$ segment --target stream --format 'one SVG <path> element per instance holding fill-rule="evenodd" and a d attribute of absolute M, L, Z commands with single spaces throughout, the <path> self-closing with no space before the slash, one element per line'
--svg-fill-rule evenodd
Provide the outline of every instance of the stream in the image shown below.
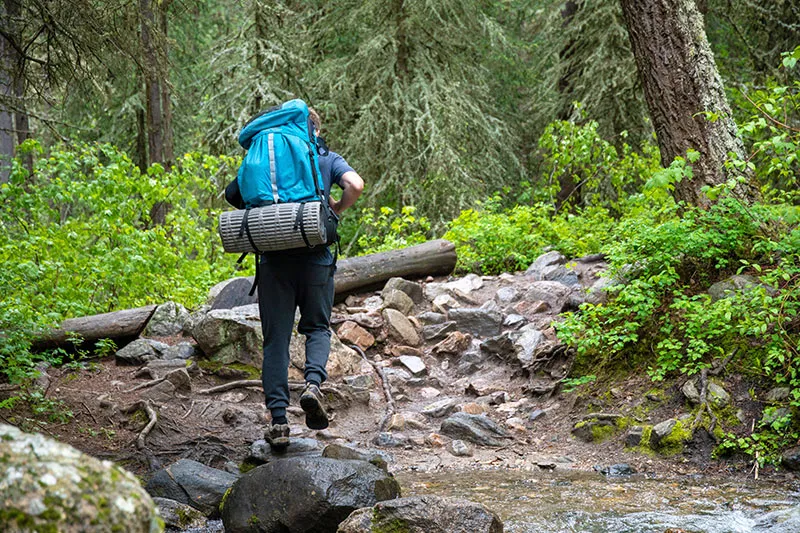
<path fill-rule="evenodd" d="M 682 478 L 657 479 L 634 476 L 607 478 L 599 474 L 584 472 L 463 471 L 459 472 L 427 473 L 404 472 L 397 475 L 405 496 L 430 494 L 467 499 L 482 503 L 497 513 L 504 522 L 506 533 L 556 533 L 567 532 L 606 533 L 663 533 L 667 531 L 701 533 L 747 533 L 751 532 L 800 533 L 800 493 L 797 486 L 761 481 L 738 482 L 687 476 Z"/>

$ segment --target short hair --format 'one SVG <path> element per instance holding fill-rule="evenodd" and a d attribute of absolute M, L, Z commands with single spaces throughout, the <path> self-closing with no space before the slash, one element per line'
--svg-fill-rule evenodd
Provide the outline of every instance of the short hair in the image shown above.
<path fill-rule="evenodd" d="M 310 107 L 309 108 L 309 117 L 317 130 L 321 130 L 321 119 L 319 115 L 316 110 Z"/>

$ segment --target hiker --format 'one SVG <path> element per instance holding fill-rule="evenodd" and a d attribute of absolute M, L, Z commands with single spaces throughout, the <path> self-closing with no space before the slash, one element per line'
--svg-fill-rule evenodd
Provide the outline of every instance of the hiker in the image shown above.
<path fill-rule="evenodd" d="M 300 319 L 297 328 L 298 332 L 306 336 L 306 348 L 304 376 L 306 384 L 300 398 L 300 405 L 306 414 L 306 425 L 311 429 L 320 430 L 328 427 L 328 418 L 319 386 L 327 379 L 326 365 L 329 356 L 331 339 L 330 320 L 334 296 L 334 282 L 335 260 L 327 245 L 311 248 L 300 248 L 262 253 L 257 270 L 258 301 L 264 340 L 263 351 L 262 380 L 266 403 L 271 415 L 270 425 L 265 432 L 265 439 L 274 448 L 281 449 L 289 445 L 289 428 L 286 412 L 289 402 L 288 369 L 290 361 L 289 348 L 296 311 L 299 307 Z M 323 195 L 337 217 L 357 200 L 363 190 L 364 182 L 343 157 L 327 149 L 318 151 L 318 160 L 324 188 Z M 227 200 L 238 208 L 243 208 L 236 179 L 226 190 Z M 308 114 L 318 137 L 321 129 L 321 121 L 317 112 L 309 107 Z M 343 190 L 341 199 L 335 202 L 329 195 L 333 183 Z"/>

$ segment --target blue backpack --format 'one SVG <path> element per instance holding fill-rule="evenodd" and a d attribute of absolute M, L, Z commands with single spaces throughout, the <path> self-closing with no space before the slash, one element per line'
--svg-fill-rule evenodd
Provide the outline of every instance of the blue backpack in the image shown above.
<path fill-rule="evenodd" d="M 237 179 L 242 200 L 247 208 L 258 207 L 275 203 L 321 201 L 327 205 L 327 199 L 323 197 L 324 187 L 318 161 L 318 148 L 314 125 L 309 116 L 308 106 L 301 99 L 294 99 L 258 115 L 249 121 L 239 134 L 238 143 L 248 151 L 239 169 Z"/>

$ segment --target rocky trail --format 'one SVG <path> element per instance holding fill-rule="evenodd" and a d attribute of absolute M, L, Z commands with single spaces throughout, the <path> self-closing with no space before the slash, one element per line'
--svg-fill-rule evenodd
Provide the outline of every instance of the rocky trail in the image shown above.
<path fill-rule="evenodd" d="M 307 430 L 297 397 L 302 387 L 303 337 L 292 338 L 290 378 L 293 405 L 288 410 L 293 442 L 284 457 L 363 458 L 393 473 L 515 469 L 519 471 L 597 470 L 609 475 L 642 474 L 752 476 L 751 463 L 710 461 L 713 439 L 705 430 L 689 431 L 692 406 L 700 400 L 700 382 L 672 383 L 655 388 L 642 369 L 633 369 L 625 380 L 594 387 L 594 393 L 564 392 L 563 382 L 572 367 L 574 355 L 556 339 L 554 327 L 561 313 L 576 309 L 585 300 L 600 302 L 609 280 L 601 276 L 606 268 L 602 255 L 569 260 L 554 251 L 540 257 L 525 273 L 412 280 L 393 278 L 379 291 L 349 296 L 335 306 L 332 321 L 334 331 L 328 381 L 321 387 L 333 415 L 330 428 L 322 431 Z M 241 472 L 277 459 L 262 438 L 268 420 L 259 380 L 262 341 L 257 305 L 247 295 L 249 282 L 239 277 L 212 288 L 207 306 L 191 313 L 172 302 L 159 306 L 143 335 L 107 357 L 77 368 L 43 368 L 38 384 L 47 400 L 62 401 L 73 416 L 67 421 L 44 421 L 20 412 L 11 423 L 28 430 L 42 432 L 98 458 L 113 460 L 146 481 L 149 493 L 190 504 L 206 516 L 215 516 L 215 504 L 200 505 L 208 491 L 216 503 Z M 733 375 L 725 384 L 702 391 L 719 407 L 728 407 L 746 426 L 761 416 L 761 404 L 747 396 L 748 384 Z M 158 500 L 163 516 L 172 503 Z M 187 521 L 174 519 L 171 525 L 185 527 Z"/>

